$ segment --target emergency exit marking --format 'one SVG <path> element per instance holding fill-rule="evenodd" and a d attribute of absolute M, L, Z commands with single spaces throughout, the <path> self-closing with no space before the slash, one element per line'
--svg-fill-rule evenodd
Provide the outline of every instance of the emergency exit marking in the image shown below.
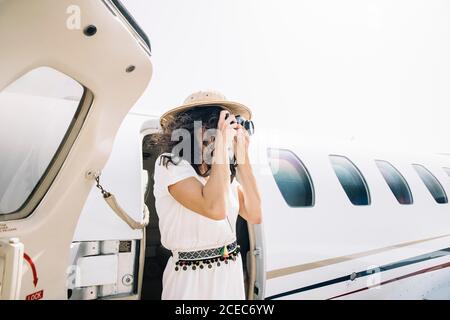
<path fill-rule="evenodd" d="M 41 289 L 40 291 L 33 293 L 27 296 L 26 295 L 26 300 L 39 300 L 43 299 L 44 293 L 43 289 L 42 291 Z"/>

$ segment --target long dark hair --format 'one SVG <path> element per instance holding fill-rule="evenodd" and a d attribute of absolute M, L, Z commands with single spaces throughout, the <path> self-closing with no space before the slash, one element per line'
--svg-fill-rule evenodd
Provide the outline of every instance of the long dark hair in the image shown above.
<path fill-rule="evenodd" d="M 198 137 L 195 136 L 195 132 L 194 121 L 201 121 L 203 130 L 213 129 L 217 129 L 220 113 L 224 108 L 217 105 L 194 107 L 186 111 L 181 112 L 177 114 L 172 118 L 165 122 L 161 132 L 147 136 L 144 140 L 144 148 L 156 149 L 161 158 L 162 164 L 167 167 L 169 163 L 176 165 L 183 159 L 189 162 L 199 176 L 205 177 L 209 176 L 211 168 L 211 164 L 206 164 L 207 168 L 206 172 L 202 173 L 199 167 L 204 163 L 203 158 L 201 164 L 195 163 L 194 158 L 196 152 L 194 142 Z M 181 142 L 172 140 L 172 133 L 178 129 L 183 129 L 189 132 L 191 146 L 189 154 L 183 154 L 183 150 L 180 150 L 179 154 L 173 154 L 174 147 Z M 235 156 L 230 163 L 230 183 L 235 178 L 237 165 Z M 197 141 L 199 146 L 203 146 L 203 141 Z M 163 153 L 169 153 L 172 155 L 167 155 Z"/>

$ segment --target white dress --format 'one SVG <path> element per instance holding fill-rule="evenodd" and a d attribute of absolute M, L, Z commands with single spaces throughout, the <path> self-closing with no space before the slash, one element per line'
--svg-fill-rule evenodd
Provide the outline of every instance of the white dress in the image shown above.
<path fill-rule="evenodd" d="M 230 185 L 228 208 L 228 217 L 230 224 L 227 219 L 219 221 L 208 218 L 186 208 L 174 199 L 168 190 L 168 186 L 190 177 L 195 177 L 204 185 L 207 180 L 199 176 L 187 161 L 183 160 L 176 165 L 169 162 L 167 168 L 160 161 L 160 156 L 155 162 L 154 183 L 155 206 L 159 219 L 159 226 L 161 234 L 161 244 L 169 250 L 189 251 L 220 247 L 236 240 L 236 221 L 239 210 L 239 204 L 237 187 L 238 183 L 235 178 Z M 245 295 L 242 260 L 240 253 L 235 261 L 230 260 L 228 264 L 222 263 L 218 266 L 214 264 L 212 268 L 200 268 L 175 271 L 175 257 L 170 257 L 163 274 L 163 286 L 162 299 L 179 300 L 191 299 L 196 300 L 245 300 Z"/>

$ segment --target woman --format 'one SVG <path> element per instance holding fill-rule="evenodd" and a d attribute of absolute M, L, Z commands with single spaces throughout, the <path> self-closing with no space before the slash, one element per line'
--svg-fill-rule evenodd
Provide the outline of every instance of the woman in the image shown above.
<path fill-rule="evenodd" d="M 236 221 L 238 213 L 251 224 L 261 224 L 261 201 L 248 156 L 249 135 L 244 128 L 236 122 L 236 113 L 250 120 L 252 114 L 248 108 L 240 104 L 228 101 L 220 94 L 213 92 L 198 92 L 188 97 L 184 105 L 168 112 L 161 117 L 162 134 L 158 135 L 153 143 L 163 147 L 162 153 L 155 162 L 154 185 L 155 204 L 159 220 L 161 235 L 161 243 L 173 252 L 163 273 L 163 286 L 162 299 L 245 299 L 242 258 L 239 253 L 239 247 L 236 243 Z M 182 136 L 183 140 L 173 139 Z"/>

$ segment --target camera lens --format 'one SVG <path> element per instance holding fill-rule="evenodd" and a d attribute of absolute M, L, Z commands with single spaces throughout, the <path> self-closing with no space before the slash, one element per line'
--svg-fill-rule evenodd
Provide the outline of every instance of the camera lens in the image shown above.
<path fill-rule="evenodd" d="M 251 121 L 246 121 L 245 125 L 245 129 L 248 131 L 249 135 L 253 135 L 254 133 L 254 123 Z"/>

